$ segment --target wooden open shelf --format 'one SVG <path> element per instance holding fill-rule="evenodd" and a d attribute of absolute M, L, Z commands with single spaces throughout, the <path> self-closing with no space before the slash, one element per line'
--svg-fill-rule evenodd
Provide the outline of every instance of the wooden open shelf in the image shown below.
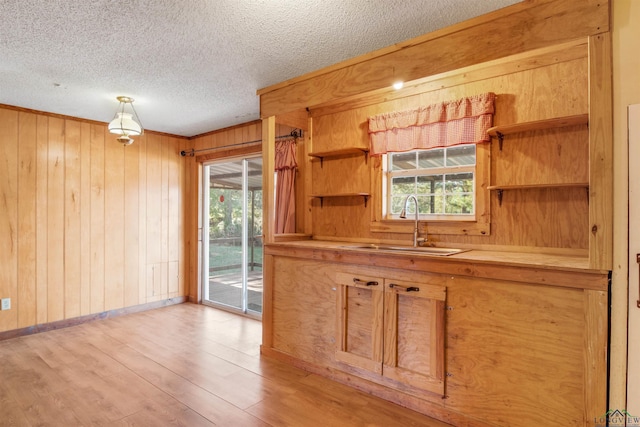
<path fill-rule="evenodd" d="M 314 194 L 309 197 L 315 198 L 319 198 L 321 203 L 321 208 L 323 205 L 323 199 L 326 198 L 352 197 L 363 197 L 364 201 L 364 205 L 366 208 L 368 199 L 370 197 L 370 193 L 341 193 L 337 194 Z"/>
<path fill-rule="evenodd" d="M 547 129 L 552 129 L 579 125 L 588 124 L 589 118 L 588 113 L 576 115 L 520 123 L 500 125 L 489 128 L 486 132 L 492 137 L 496 137 L 499 139 L 500 147 L 500 151 L 502 151 L 502 144 L 505 135 Z"/>
<path fill-rule="evenodd" d="M 488 135 L 499 138 L 499 149 L 502 151 L 504 136 L 512 134 L 548 129 L 553 129 L 588 124 L 589 120 L 589 115 L 585 113 L 577 115 L 553 118 L 535 121 L 495 126 L 487 130 Z M 489 186 L 488 190 L 497 192 L 499 204 L 502 205 L 503 192 L 509 190 L 519 190 L 549 188 L 589 188 L 589 183 L 585 182 L 579 182 L 577 183 L 564 183 L 499 185 Z"/>
<path fill-rule="evenodd" d="M 369 150 L 365 148 L 349 147 L 349 148 L 320 152 L 313 152 L 307 154 L 311 157 L 319 158 L 321 162 L 321 168 L 323 164 L 323 159 L 326 157 L 338 157 L 350 155 L 355 154 L 364 154 L 365 158 L 365 163 L 368 159 L 368 154 Z"/>
<path fill-rule="evenodd" d="M 526 189 L 549 188 L 574 187 L 579 187 L 588 188 L 589 184 L 585 182 L 578 183 L 562 183 L 540 184 L 506 185 L 500 185 L 490 186 L 486 188 L 493 191 L 498 190 L 509 190 Z"/>
<path fill-rule="evenodd" d="M 497 191 L 498 200 L 500 205 L 502 205 L 503 191 L 514 190 L 541 189 L 550 188 L 582 188 L 589 189 L 589 183 L 585 182 L 580 182 L 578 183 L 561 183 L 539 184 L 505 185 L 498 185 L 486 187 L 489 191 Z"/>

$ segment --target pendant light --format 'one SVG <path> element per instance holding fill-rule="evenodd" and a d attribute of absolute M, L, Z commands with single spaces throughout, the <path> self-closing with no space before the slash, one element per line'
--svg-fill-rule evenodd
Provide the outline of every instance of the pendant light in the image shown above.
<path fill-rule="evenodd" d="M 126 96 L 118 96 L 119 105 L 117 110 L 115 116 L 109 124 L 108 127 L 110 133 L 121 135 L 116 140 L 124 145 L 131 145 L 133 142 L 132 136 L 142 135 L 144 130 L 133 106 L 134 99 Z"/>

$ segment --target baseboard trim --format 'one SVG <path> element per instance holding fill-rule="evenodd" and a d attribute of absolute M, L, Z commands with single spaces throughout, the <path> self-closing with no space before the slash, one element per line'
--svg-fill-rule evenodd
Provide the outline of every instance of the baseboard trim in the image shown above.
<path fill-rule="evenodd" d="M 98 313 L 52 322 L 31 326 L 23 328 L 0 332 L 0 341 L 38 333 L 50 331 L 65 328 L 99 320 L 101 320 L 155 309 L 187 302 L 188 298 L 185 296 L 181 296 L 139 305 L 106 311 Z"/>

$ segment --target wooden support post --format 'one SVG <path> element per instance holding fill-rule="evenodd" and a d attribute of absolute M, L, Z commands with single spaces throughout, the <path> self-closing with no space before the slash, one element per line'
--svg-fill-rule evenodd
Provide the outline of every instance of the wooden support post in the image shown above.
<path fill-rule="evenodd" d="M 589 242 L 589 249 L 590 269 L 612 270 L 613 265 L 613 176 L 612 172 L 613 160 L 612 96 L 611 41 L 610 32 L 589 37 L 589 152 L 589 189 L 590 193 L 589 214 L 590 227 Z"/>
<path fill-rule="evenodd" d="M 262 120 L 262 148 L 263 170 L 263 225 L 264 243 L 270 243 L 274 241 L 275 215 L 275 187 L 274 183 L 275 163 L 275 130 L 276 126 L 275 119 L 275 115 Z"/>

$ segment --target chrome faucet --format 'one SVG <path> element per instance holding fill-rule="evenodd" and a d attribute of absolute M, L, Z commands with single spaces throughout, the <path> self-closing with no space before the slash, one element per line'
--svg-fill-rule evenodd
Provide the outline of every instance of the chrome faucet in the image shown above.
<path fill-rule="evenodd" d="M 400 214 L 400 218 L 406 219 L 406 207 L 409 200 L 412 199 L 415 205 L 415 219 L 413 237 L 413 247 L 417 247 L 419 242 L 422 246 L 422 243 L 427 241 L 426 237 L 424 238 L 419 238 L 419 230 L 418 226 L 419 214 L 418 202 L 415 195 L 409 195 L 405 200 L 403 206 L 404 206 Z"/>

